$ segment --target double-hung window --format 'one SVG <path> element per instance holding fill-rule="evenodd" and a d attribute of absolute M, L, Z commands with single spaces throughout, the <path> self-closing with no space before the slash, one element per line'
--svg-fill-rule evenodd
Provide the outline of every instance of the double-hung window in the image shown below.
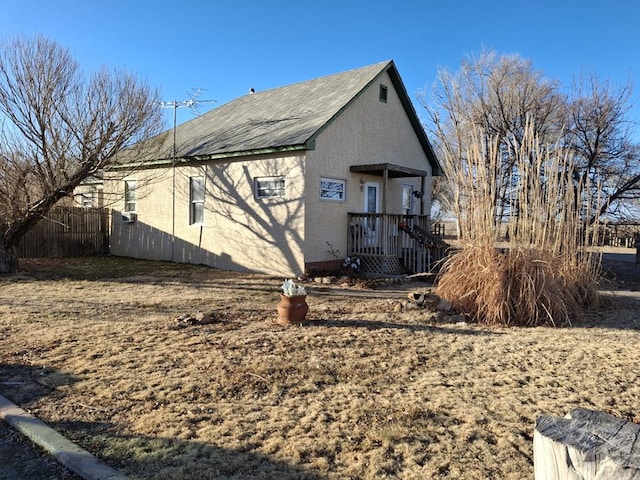
<path fill-rule="evenodd" d="M 124 212 L 136 212 L 136 180 L 125 180 L 125 203 Z"/>
<path fill-rule="evenodd" d="M 189 224 L 204 224 L 204 213 L 205 191 L 205 178 L 202 176 L 190 177 L 190 207 Z"/>

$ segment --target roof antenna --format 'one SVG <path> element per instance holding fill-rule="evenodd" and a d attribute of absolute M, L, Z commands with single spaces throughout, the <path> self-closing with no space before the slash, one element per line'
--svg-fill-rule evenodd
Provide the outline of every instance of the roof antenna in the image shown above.
<path fill-rule="evenodd" d="M 174 129 L 176 122 L 176 112 L 177 108 L 184 107 L 190 107 L 195 115 L 200 115 L 199 108 L 200 104 L 204 103 L 208 103 L 217 102 L 216 100 L 198 100 L 197 98 L 203 90 L 202 88 L 193 88 L 189 98 L 191 99 L 182 101 L 175 100 L 171 101 L 161 102 L 160 103 L 161 108 L 174 108 Z"/>
<path fill-rule="evenodd" d="M 172 169 L 172 219 L 171 242 L 171 259 L 173 262 L 175 249 L 175 233 L 176 191 L 176 160 L 177 154 L 176 137 L 177 109 L 181 107 L 189 107 L 195 115 L 199 115 L 198 106 L 202 103 L 207 103 L 216 102 L 216 100 L 197 100 L 198 95 L 199 96 L 203 89 L 199 88 L 197 89 L 192 89 L 192 93 L 189 100 L 183 101 L 176 101 L 160 102 L 161 108 L 173 108 L 173 134 Z"/>
<path fill-rule="evenodd" d="M 199 115 L 199 104 L 206 103 L 218 102 L 215 100 L 198 100 L 197 98 L 203 90 L 201 87 L 196 89 L 193 89 L 189 100 L 181 101 L 176 100 L 172 101 L 160 102 L 161 108 L 173 108 L 173 156 L 174 162 L 176 155 L 176 131 L 177 113 L 177 109 L 183 107 L 189 107 L 195 115 Z"/>

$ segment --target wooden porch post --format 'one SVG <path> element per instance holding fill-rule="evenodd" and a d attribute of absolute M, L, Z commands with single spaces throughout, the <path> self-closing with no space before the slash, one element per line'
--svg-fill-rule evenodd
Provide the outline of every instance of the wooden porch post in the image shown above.
<path fill-rule="evenodd" d="M 425 215 L 425 211 L 424 213 L 425 207 L 425 198 L 424 198 L 426 193 L 427 181 L 426 182 L 427 177 L 423 176 L 421 178 L 421 189 L 422 195 L 420 199 L 420 215 Z"/>
<path fill-rule="evenodd" d="M 383 169 L 383 200 L 382 213 L 384 214 L 388 213 L 388 194 L 387 196 L 388 190 L 388 168 Z"/>

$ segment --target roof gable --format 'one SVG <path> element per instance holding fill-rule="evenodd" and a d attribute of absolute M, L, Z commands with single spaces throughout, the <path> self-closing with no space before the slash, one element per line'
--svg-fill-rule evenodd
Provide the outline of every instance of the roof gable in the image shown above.
<path fill-rule="evenodd" d="M 414 129 L 433 168 L 434 174 L 439 174 L 438 163 L 393 62 L 387 61 L 365 67 L 265 91 L 247 94 L 176 127 L 176 157 L 181 159 L 196 158 L 216 158 L 265 152 L 312 148 L 316 136 L 372 83 L 384 73 L 388 73 Z M 173 129 L 161 134 L 158 138 L 161 142 L 160 151 L 167 152 L 167 157 L 171 159 L 173 148 Z"/>

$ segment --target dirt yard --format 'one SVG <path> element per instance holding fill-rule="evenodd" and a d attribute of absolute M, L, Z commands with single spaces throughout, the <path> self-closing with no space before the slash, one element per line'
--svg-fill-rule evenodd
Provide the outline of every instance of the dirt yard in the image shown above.
<path fill-rule="evenodd" d="M 108 258 L 22 262 L 20 274 L 0 278 L 0 393 L 133 479 L 368 479 L 391 478 L 521 479 L 533 477 L 532 435 L 536 418 L 543 414 L 562 416 L 579 406 L 599 410 L 636 422 L 640 421 L 640 350 L 640 298 L 634 293 L 603 296 L 601 308 L 575 321 L 572 328 L 489 328 L 461 322 L 459 317 L 438 317 L 431 310 L 400 308 L 409 291 L 426 291 L 427 284 L 409 283 L 376 287 L 308 284 L 309 321 L 301 327 L 283 327 L 275 324 L 280 278 L 224 272 L 209 268 Z M 175 319 L 200 311 L 211 314 L 214 324 L 190 325 Z M 632 268 L 625 289 L 638 276 Z"/>

